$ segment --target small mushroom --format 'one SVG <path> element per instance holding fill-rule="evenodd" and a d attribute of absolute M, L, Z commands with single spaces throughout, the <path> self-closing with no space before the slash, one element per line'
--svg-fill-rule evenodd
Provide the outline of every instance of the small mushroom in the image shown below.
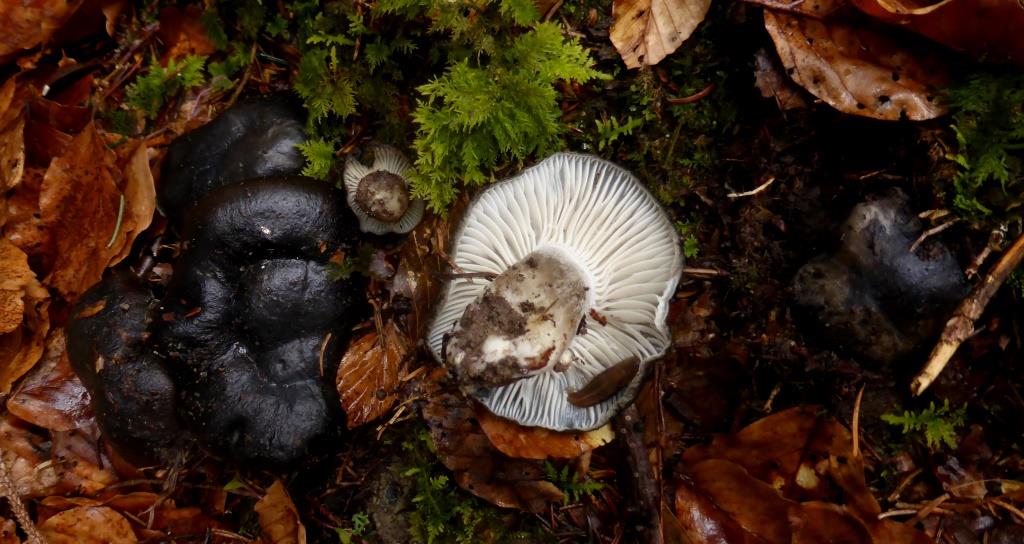
<path fill-rule="evenodd" d="M 176 139 L 170 146 L 164 161 L 158 195 L 161 210 L 168 217 L 183 219 L 183 214 L 213 189 L 251 178 L 299 174 L 306 162 L 296 145 L 306 141 L 303 111 L 282 97 L 241 103 L 229 108 L 211 122 Z"/>
<path fill-rule="evenodd" d="M 376 146 L 372 149 L 374 157 L 372 165 L 368 167 L 353 157 L 349 157 L 346 163 L 343 177 L 348 203 L 358 218 L 361 231 L 375 234 L 398 233 L 406 233 L 416 226 L 422 218 L 425 210 L 425 201 L 411 197 L 408 179 L 403 175 L 413 167 L 409 160 L 396 149 L 389 146 Z"/>
<path fill-rule="evenodd" d="M 429 331 L 428 342 L 433 355 L 450 369 L 464 389 L 494 413 L 525 425 L 560 430 L 588 430 L 601 426 L 635 397 L 651 361 L 663 355 L 670 342 L 666 321 L 669 301 L 679 279 L 683 262 L 677 234 L 665 212 L 632 174 L 613 164 L 589 155 L 558 153 L 512 178 L 487 189 L 472 203 L 454 240 L 450 255 L 456 278 L 448 284 Z M 626 386 L 610 394 L 600 393 L 593 405 L 577 406 L 568 397 L 586 388 L 593 381 L 618 374 L 607 369 L 636 367 Z M 479 277 L 494 276 L 490 284 Z"/>

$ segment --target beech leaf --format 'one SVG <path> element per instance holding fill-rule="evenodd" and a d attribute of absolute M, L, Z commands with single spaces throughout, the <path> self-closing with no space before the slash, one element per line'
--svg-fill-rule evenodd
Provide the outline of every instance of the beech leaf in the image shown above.
<path fill-rule="evenodd" d="M 939 91 L 948 80 L 942 61 L 933 53 L 901 43 L 892 35 L 869 24 L 851 24 L 801 17 L 765 10 L 765 25 L 774 42 L 785 69 L 796 83 L 841 112 L 886 120 L 928 120 L 944 114 L 946 109 L 938 102 Z"/>
<path fill-rule="evenodd" d="M 127 519 L 111 508 L 102 506 L 81 506 L 61 512 L 51 517 L 41 524 L 39 529 L 49 544 L 133 544 L 138 542 Z"/>
<path fill-rule="evenodd" d="M 647 65 L 655 65 L 679 47 L 693 32 L 699 23 L 704 20 L 710 6 L 710 0 L 614 0 L 612 13 L 614 20 L 610 33 L 610 39 L 628 68 L 636 68 Z"/>
<path fill-rule="evenodd" d="M 349 429 L 360 426 L 385 414 L 394 404 L 399 383 L 400 366 L 410 351 L 403 335 L 399 334 L 394 322 L 388 322 L 384 327 L 383 339 L 375 332 L 371 332 L 354 341 L 343 357 L 337 376 L 337 387 L 347 419 L 347 425 Z"/>
<path fill-rule="evenodd" d="M 293 502 L 283 484 L 280 480 L 276 480 L 267 490 L 265 496 L 258 501 L 254 508 L 258 516 L 262 539 L 268 544 L 306 544 L 306 532 Z"/>

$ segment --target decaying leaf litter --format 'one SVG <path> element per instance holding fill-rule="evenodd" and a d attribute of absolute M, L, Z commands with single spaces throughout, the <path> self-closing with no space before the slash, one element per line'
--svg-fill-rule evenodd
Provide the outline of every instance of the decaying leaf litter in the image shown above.
<path fill-rule="evenodd" d="M 242 28 L 259 3 L 140 7 L 118 2 L 2 7 L 14 30 L 1 45 L 4 82 L 0 92 L 0 229 L 0 381 L 6 405 L 0 424 L 4 542 L 263 541 L 269 542 L 548 541 L 575 542 L 1020 542 L 1024 538 L 1019 447 L 1020 278 L 1011 271 L 1019 260 L 1022 134 L 987 127 L 1024 116 L 1018 87 L 1022 40 L 1010 30 L 1024 15 L 1017 3 L 950 0 L 929 5 L 861 2 L 488 2 L 459 5 L 483 25 L 509 19 L 495 30 L 528 37 L 530 20 L 543 20 L 585 48 L 601 79 L 577 71 L 556 84 L 560 148 L 596 153 L 633 171 L 671 215 L 687 264 L 667 311 L 672 349 L 651 367 L 634 403 L 597 431 L 568 433 L 525 427 L 496 416 L 461 390 L 423 346 L 436 298 L 452 280 L 489 282 L 489 276 L 451 267 L 454 238 L 475 188 L 467 185 L 443 214 L 430 214 L 408 234 L 364 241 L 329 258 L 334 281 L 363 278 L 366 304 L 333 380 L 347 429 L 321 451 L 284 468 L 241 465 L 195 445 L 164 466 L 132 466 L 105 440 L 65 350 L 64 333 L 73 303 L 111 268 L 132 271 L 157 290 L 165 289 L 186 247 L 156 206 L 163 157 L 173 139 L 210 121 L 232 104 L 301 87 L 302 64 L 322 53 L 327 73 L 348 78 L 338 56 L 377 65 L 360 76 L 390 69 L 380 55 L 396 17 L 409 27 L 437 25 L 444 7 L 420 12 L 396 1 L 315 5 L 324 36 L 332 15 L 366 27 L 356 40 L 296 42 L 295 17 L 310 6 L 264 7 L 252 33 Z M 352 96 L 367 109 L 337 117 L 334 133 L 312 126 L 336 157 L 323 163 L 338 184 L 345 160 L 382 143 L 409 150 L 419 175 L 439 183 L 416 153 L 432 120 L 418 90 L 379 73 L 399 94 L 385 95 L 396 119 L 382 120 L 364 92 L 313 100 L 299 88 L 306 105 L 336 116 Z M 483 170 L 501 180 L 546 157 L 538 146 L 528 157 L 512 154 Z M 922 378 L 915 375 L 934 347 L 949 363 Z M 451 30 L 410 35 L 418 46 L 458 35 Z M 1009 109 L 992 112 L 969 100 L 971 92 Z"/>

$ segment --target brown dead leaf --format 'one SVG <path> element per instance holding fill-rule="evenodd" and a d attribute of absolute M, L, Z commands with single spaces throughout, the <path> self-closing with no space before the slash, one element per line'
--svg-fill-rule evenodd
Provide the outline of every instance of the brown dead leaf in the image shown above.
<path fill-rule="evenodd" d="M 698 25 L 705 17 L 710 6 L 710 0 L 614 0 L 612 10 L 614 21 L 610 34 L 610 39 L 628 68 L 655 65 L 675 50 L 691 35 Z"/>
<path fill-rule="evenodd" d="M 590 432 L 559 432 L 536 427 L 525 427 L 517 423 L 495 415 L 478 403 L 475 406 L 476 417 L 483 432 L 496 449 L 509 457 L 542 460 L 553 458 L 571 459 L 610 442 L 615 436 L 609 424 Z"/>
<path fill-rule="evenodd" d="M 23 381 L 7 402 L 8 411 L 25 421 L 46 429 L 57 431 L 67 431 L 84 426 L 92 420 L 92 413 L 89 394 L 73 371 L 66 355 L 63 329 L 58 329 L 51 332 L 46 343 L 46 350 L 41 361 Z"/>
<path fill-rule="evenodd" d="M 169 59 L 177 59 L 191 54 L 203 56 L 213 53 L 216 49 L 206 33 L 201 21 L 203 10 L 197 5 L 190 5 L 182 8 L 176 7 L 166 7 L 160 10 L 159 18 L 160 24 L 157 35 L 167 48 L 161 60 L 165 65 Z"/>
<path fill-rule="evenodd" d="M 6 239 L 0 237 L 0 394 L 8 393 L 13 383 L 34 366 L 42 355 L 46 335 L 49 329 L 49 321 L 47 309 L 49 295 L 36 278 L 29 266 L 27 255 Z"/>
<path fill-rule="evenodd" d="M 24 102 L 18 91 L 16 76 L 8 78 L 0 88 L 0 195 L 18 185 L 21 179 L 25 164 L 25 152 L 24 129 L 25 125 Z M 4 222 L 0 218 L 0 226 Z"/>
<path fill-rule="evenodd" d="M 932 541 L 927 536 L 911 527 L 888 520 L 879 520 L 880 508 L 865 480 L 863 458 L 853 455 L 851 433 L 833 419 L 819 416 L 815 407 L 798 407 L 768 416 L 731 435 L 717 436 L 710 445 L 690 448 L 683 455 L 683 471 L 676 489 L 676 514 L 686 533 L 702 542 L 767 542 L 773 544 L 806 544 L 830 541 L 858 544 L 926 544 Z"/>
<path fill-rule="evenodd" d="M 826 17 L 847 5 L 848 0 L 805 0 L 801 1 L 785 0 L 746 0 L 747 2 L 762 5 L 775 11 L 786 12 L 821 19 Z"/>
<path fill-rule="evenodd" d="M 453 226 L 457 226 L 468 204 L 469 198 L 463 197 L 457 200 L 444 218 L 430 213 L 407 235 L 408 242 L 403 245 L 398 265 L 389 287 L 393 306 L 406 301 L 410 309 L 404 319 L 404 330 L 408 331 L 412 338 L 422 338 L 430 321 L 434 304 L 447 280 L 438 275 L 448 268 L 447 257 L 449 233 Z"/>
<path fill-rule="evenodd" d="M 429 400 L 423 409 L 423 416 L 431 430 L 431 436 L 439 457 L 443 464 L 454 473 L 456 483 L 465 490 L 495 505 L 508 508 L 516 508 L 537 513 L 545 510 L 550 503 L 563 501 L 564 496 L 554 484 L 545 480 L 545 471 L 541 462 L 510 458 L 500 453 L 491 443 L 475 421 L 472 401 L 452 393 L 438 392 L 429 396 Z"/>
<path fill-rule="evenodd" d="M 151 225 L 156 208 L 156 197 L 154 177 L 150 164 L 150 149 L 143 143 L 139 143 L 124 162 L 124 189 L 125 205 L 124 218 L 121 229 L 125 238 L 121 251 L 112 257 L 107 266 L 113 266 L 129 255 L 134 240 Z"/>
<path fill-rule="evenodd" d="M 132 544 L 138 542 L 128 521 L 120 514 L 111 508 L 102 506 L 81 506 L 64 511 L 49 518 L 38 527 L 49 544 Z"/>
<path fill-rule="evenodd" d="M 52 240 L 42 223 L 39 212 L 39 194 L 45 170 L 34 167 L 27 167 L 20 183 L 7 198 L 6 205 L 0 201 L 0 206 L 6 206 L 6 221 L 3 225 L 3 236 L 27 254 L 38 276 L 45 276 L 52 265 Z M 0 217 L 4 214 L 0 210 Z"/>
<path fill-rule="evenodd" d="M 21 544 L 21 540 L 17 533 L 17 526 L 13 519 L 0 518 L 0 544 Z"/>
<path fill-rule="evenodd" d="M 59 481 L 59 477 L 50 460 L 51 451 L 49 437 L 10 414 L 3 414 L 0 418 L 0 458 L 7 466 L 12 480 L 19 496 L 27 498 L 48 496 L 58 491 L 56 487 Z"/>
<path fill-rule="evenodd" d="M 199 507 L 178 507 L 174 499 L 151 492 L 140 491 L 111 496 L 101 500 L 97 498 L 53 496 L 47 497 L 38 503 L 37 514 L 39 520 L 44 521 L 64 511 L 80 507 L 108 507 L 130 519 L 142 519 L 146 521 L 146 527 L 139 524 L 131 525 L 135 535 L 140 541 L 157 542 L 174 542 L 177 535 L 187 540 L 196 535 L 202 535 L 212 528 L 224 528 L 223 524 L 209 517 Z M 216 536 L 212 541 L 217 542 Z"/>
<path fill-rule="evenodd" d="M 134 218 L 123 213 L 130 208 L 121 189 L 124 176 L 117 164 L 115 154 L 109 150 L 94 124 L 89 124 L 72 142 L 65 154 L 53 160 L 44 177 L 40 197 L 41 220 L 54 239 L 55 258 L 53 268 L 45 281 L 67 300 L 73 300 L 82 292 L 101 278 L 104 269 L 134 238 Z M 123 216 L 119 226 L 118 221 L 119 210 Z"/>
<path fill-rule="evenodd" d="M 55 431 L 51 432 L 53 445 L 52 462 L 57 471 L 60 486 L 66 493 L 83 494 L 87 495 L 95 493 L 119 480 L 118 475 L 114 472 L 111 460 L 99 446 L 101 433 L 93 420 L 86 425 L 69 431 Z"/>
<path fill-rule="evenodd" d="M 928 120 L 945 113 L 945 109 L 938 101 L 938 92 L 948 80 L 943 63 L 935 53 L 899 42 L 892 34 L 867 23 L 828 22 L 765 10 L 764 14 L 766 27 L 774 42 L 785 69 L 796 83 L 841 112 L 886 120 Z"/>
<path fill-rule="evenodd" d="M 4 30 L 0 35 L 0 60 L 7 56 L 17 54 L 34 47 L 47 40 L 75 11 L 82 4 L 82 0 L 43 0 L 31 2 L 0 2 L 0 21 L 4 21 Z"/>
<path fill-rule="evenodd" d="M 1010 0 L 944 0 L 936 2 L 915 0 L 851 0 L 855 6 L 870 15 L 884 21 L 919 33 L 947 46 L 986 61 L 1009 62 L 1024 66 L 1024 37 L 1019 30 L 1024 27 L 1024 4 Z"/>
<path fill-rule="evenodd" d="M 352 343 L 343 357 L 338 372 L 336 381 L 343 408 L 346 414 L 348 428 L 353 429 L 384 415 L 394 404 L 399 384 L 400 367 L 410 352 L 405 336 L 399 333 L 394 322 L 390 321 L 384 325 L 383 342 L 376 332 L 370 332 Z"/>
<path fill-rule="evenodd" d="M 267 490 L 266 495 L 257 502 L 254 508 L 259 517 L 259 523 L 261 530 L 261 540 L 267 544 L 305 544 L 306 540 L 305 528 L 294 505 L 286 489 L 280 480 L 276 480 Z"/>
<path fill-rule="evenodd" d="M 777 57 L 768 53 L 762 48 L 755 53 L 755 85 L 760 92 L 761 96 L 774 99 L 781 111 L 807 107 L 807 102 L 803 97 L 801 89 L 789 78 L 785 75 Z"/>

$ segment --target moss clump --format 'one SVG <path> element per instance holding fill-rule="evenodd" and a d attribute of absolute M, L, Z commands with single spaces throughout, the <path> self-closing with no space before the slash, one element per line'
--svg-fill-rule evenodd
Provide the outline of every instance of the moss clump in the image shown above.
<path fill-rule="evenodd" d="M 949 91 L 947 97 L 953 116 L 953 129 L 956 135 L 957 150 L 948 157 L 959 166 L 948 196 L 957 213 L 973 222 L 1005 221 L 1024 204 L 1024 74 L 982 72 L 975 74 Z"/>

